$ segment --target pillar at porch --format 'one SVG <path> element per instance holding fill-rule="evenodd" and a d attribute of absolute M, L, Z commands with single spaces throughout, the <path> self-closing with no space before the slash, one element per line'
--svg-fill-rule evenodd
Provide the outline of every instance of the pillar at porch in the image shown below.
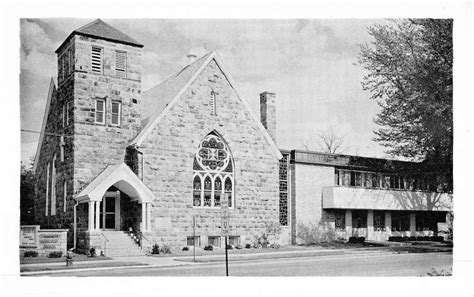
<path fill-rule="evenodd" d="M 391 212 L 385 212 L 385 230 L 388 236 L 391 236 L 392 225 L 391 222 Z"/>
<path fill-rule="evenodd" d="M 350 210 L 346 210 L 345 215 L 345 223 L 346 237 L 347 239 L 352 236 L 352 211 Z"/>
<path fill-rule="evenodd" d="M 95 201 L 95 230 L 99 230 L 100 228 L 100 201 Z"/>
<path fill-rule="evenodd" d="M 414 236 L 416 232 L 416 213 L 412 212 L 410 214 L 410 230 L 409 228 L 410 232 L 410 236 Z"/>
<path fill-rule="evenodd" d="M 90 231 L 94 230 L 94 203 L 93 201 L 89 201 L 88 204 L 88 231 Z"/>
<path fill-rule="evenodd" d="M 374 211 L 372 210 L 368 210 L 367 213 L 367 239 L 369 240 L 373 240 L 374 238 Z"/>
<path fill-rule="evenodd" d="M 142 208 L 142 216 L 141 229 L 140 231 L 142 232 L 146 230 L 147 230 L 146 221 L 146 203 L 143 203 L 141 204 Z"/>
<path fill-rule="evenodd" d="M 146 224 L 146 231 L 151 231 L 151 205 L 152 204 L 148 203 L 146 205 L 146 219 L 147 217 Z"/>

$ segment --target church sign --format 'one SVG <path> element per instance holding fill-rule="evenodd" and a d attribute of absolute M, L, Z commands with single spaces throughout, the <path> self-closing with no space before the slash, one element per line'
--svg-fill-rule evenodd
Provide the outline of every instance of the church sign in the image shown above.
<path fill-rule="evenodd" d="M 20 227 L 20 247 L 29 248 L 36 248 L 38 245 L 38 233 L 40 226 L 38 225 L 25 225 Z"/>

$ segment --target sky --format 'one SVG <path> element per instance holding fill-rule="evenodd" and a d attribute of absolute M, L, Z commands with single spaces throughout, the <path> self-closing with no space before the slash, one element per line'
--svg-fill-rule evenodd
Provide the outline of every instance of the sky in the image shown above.
<path fill-rule="evenodd" d="M 103 19 L 108 23 L 144 44 L 142 90 L 147 90 L 185 66 L 187 61 L 186 55 L 191 49 L 201 55 L 215 49 L 236 82 L 238 94 L 249 102 L 255 113 L 259 116 L 259 94 L 264 91 L 275 92 L 277 105 L 277 146 L 283 149 L 302 149 L 306 146 L 318 151 L 318 135 L 332 129 L 340 136 L 344 137 L 344 153 L 370 157 L 387 157 L 382 147 L 372 140 L 376 126 L 372 120 L 381 109 L 360 86 L 365 71 L 356 63 L 360 44 L 367 43 L 372 40 L 366 28 L 375 23 L 386 22 L 382 19 L 244 19 L 240 20 L 210 19 Z M 94 20 L 65 18 L 43 19 L 20 19 L 20 107 L 21 129 L 40 131 L 50 79 L 57 76 L 56 49 L 72 31 Z M 21 132 L 22 161 L 27 162 L 35 154 L 39 134 Z"/>

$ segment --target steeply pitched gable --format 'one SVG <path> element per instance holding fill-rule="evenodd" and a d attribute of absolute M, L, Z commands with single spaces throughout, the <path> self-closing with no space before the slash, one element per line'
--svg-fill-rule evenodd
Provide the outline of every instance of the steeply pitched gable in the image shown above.
<path fill-rule="evenodd" d="M 45 109 L 40 136 L 38 141 L 34 164 L 33 167 L 33 172 L 35 172 L 38 165 L 40 155 L 43 142 L 45 133 L 46 125 L 47 123 L 50 110 L 51 104 L 56 92 L 56 88 L 53 77 L 52 79 L 51 77 L 50 84 L 47 99 Z"/>
<path fill-rule="evenodd" d="M 211 61 L 214 60 L 241 101 L 258 127 L 264 138 L 271 147 L 276 157 L 280 159 L 282 156 L 280 151 L 254 113 L 247 101 L 242 98 L 237 92 L 236 85 L 230 74 L 225 68 L 221 60 L 215 51 L 213 51 L 182 70 L 177 74 L 175 78 L 171 77 L 158 86 L 156 90 L 152 91 L 154 88 L 150 89 L 147 96 L 149 100 L 157 100 L 156 104 L 157 108 L 152 110 L 152 114 L 145 122 L 142 130 L 131 143 L 131 145 L 140 146 L 164 116 L 179 99 L 181 96 Z M 144 104 L 145 108 L 149 107 Z"/>

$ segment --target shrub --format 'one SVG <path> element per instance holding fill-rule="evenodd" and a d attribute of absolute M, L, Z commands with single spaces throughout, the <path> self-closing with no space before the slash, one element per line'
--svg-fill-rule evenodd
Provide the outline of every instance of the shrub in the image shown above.
<path fill-rule="evenodd" d="M 235 249 L 242 249 L 243 248 L 242 245 L 239 245 L 235 246 Z"/>
<path fill-rule="evenodd" d="M 270 248 L 279 249 L 280 247 L 281 246 L 277 243 L 273 243 L 275 244 L 271 244 L 270 247 Z"/>
<path fill-rule="evenodd" d="M 189 247 L 186 246 L 182 248 L 182 251 L 189 251 Z"/>
<path fill-rule="evenodd" d="M 365 237 L 349 237 L 349 241 L 348 242 L 352 244 L 362 243 L 362 245 L 365 241 Z"/>
<path fill-rule="evenodd" d="M 54 252 L 50 252 L 48 255 L 49 258 L 58 258 L 62 257 L 63 252 L 61 251 L 52 251 Z"/>
<path fill-rule="evenodd" d="M 204 247 L 204 250 L 209 251 L 213 251 L 213 246 L 212 245 L 208 245 Z"/>
<path fill-rule="evenodd" d="M 228 244 L 227 246 L 226 246 L 228 250 L 233 250 L 233 246 Z"/>
<path fill-rule="evenodd" d="M 159 245 L 155 243 L 152 247 L 151 254 L 160 254 L 160 250 Z"/>
<path fill-rule="evenodd" d="M 36 251 L 25 251 L 24 253 L 24 257 L 36 257 L 38 256 L 38 252 Z"/>
<path fill-rule="evenodd" d="M 431 272 L 425 273 L 427 274 L 423 274 L 420 276 L 452 276 L 452 268 L 446 269 L 442 269 L 439 271 L 435 270 L 437 269 L 432 268 Z"/>
<path fill-rule="evenodd" d="M 90 257 L 96 257 L 96 252 L 95 248 L 90 248 L 88 255 Z"/>
<path fill-rule="evenodd" d="M 169 245 L 165 244 L 162 244 L 161 248 L 159 249 L 160 253 L 167 254 L 171 254 L 171 247 L 170 249 Z"/>
<path fill-rule="evenodd" d="M 308 245 L 313 244 L 334 241 L 336 237 L 334 228 L 330 224 L 326 223 L 315 224 L 311 223 L 309 225 L 301 224 L 301 222 L 298 226 L 298 237 L 304 241 L 304 243 Z"/>
<path fill-rule="evenodd" d="M 252 247 L 250 243 L 246 243 L 248 244 L 245 244 L 245 248 L 248 249 L 250 249 Z"/>

